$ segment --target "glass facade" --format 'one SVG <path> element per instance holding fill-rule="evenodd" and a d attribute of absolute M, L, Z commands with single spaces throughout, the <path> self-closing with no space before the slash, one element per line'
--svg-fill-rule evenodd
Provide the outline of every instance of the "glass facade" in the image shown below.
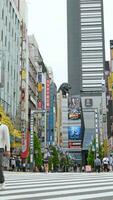
<path fill-rule="evenodd" d="M 1 66 L 0 64 L 1 70 L 0 68 L 1 74 L 1 79 L 0 86 L 1 84 L 0 91 L 0 102 L 2 103 L 4 107 L 6 112 L 13 118 L 15 118 L 16 114 L 18 110 L 17 110 L 19 106 L 19 95 L 20 67 L 20 21 L 18 13 L 13 2 L 14 1 L 6 0 L 1 0 L 0 3 L 0 60 Z"/>

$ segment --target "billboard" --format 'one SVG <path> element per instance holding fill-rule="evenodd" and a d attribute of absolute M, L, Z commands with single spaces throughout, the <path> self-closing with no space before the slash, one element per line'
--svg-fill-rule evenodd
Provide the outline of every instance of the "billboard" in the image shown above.
<path fill-rule="evenodd" d="M 81 127 L 79 126 L 72 126 L 68 127 L 68 140 L 81 140 Z"/>
<path fill-rule="evenodd" d="M 80 101 L 80 97 L 76 96 L 72 96 L 68 98 L 68 119 L 72 120 L 76 120 L 81 119 L 81 110 Z"/>

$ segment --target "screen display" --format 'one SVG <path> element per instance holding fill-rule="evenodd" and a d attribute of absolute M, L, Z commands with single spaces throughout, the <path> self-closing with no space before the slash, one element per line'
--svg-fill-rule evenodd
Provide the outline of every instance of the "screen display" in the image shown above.
<path fill-rule="evenodd" d="M 81 127 L 77 126 L 71 126 L 73 127 L 68 127 L 68 140 L 81 140 Z"/>

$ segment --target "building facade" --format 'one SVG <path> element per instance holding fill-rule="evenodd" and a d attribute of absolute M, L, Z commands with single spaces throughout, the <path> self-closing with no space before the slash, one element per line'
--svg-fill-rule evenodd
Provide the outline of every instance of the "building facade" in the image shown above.
<path fill-rule="evenodd" d="M 70 0 L 72 1 L 67 0 L 67 21 L 68 43 L 68 80 L 72 87 L 71 94 L 79 94 L 81 90 L 82 91 L 84 92 L 89 91 L 102 91 L 102 79 L 104 79 L 104 67 L 105 63 L 104 46 L 104 34 L 103 11 L 103 1 L 101 0 L 94 0 L 96 1 L 90 0 Z"/>
<path fill-rule="evenodd" d="M 96 149 L 98 149 L 98 143 L 100 135 L 103 135 L 103 139 L 107 137 L 107 120 L 102 120 L 106 118 L 106 94 L 104 70 L 105 66 L 104 38 L 104 33 L 103 10 L 103 0 L 71 0 L 67 0 L 67 22 L 68 44 L 68 81 L 72 88 L 69 93 L 72 95 L 81 95 L 82 109 L 85 128 L 83 147 L 84 150 L 87 150 L 90 143 L 93 138 L 97 138 L 96 143 Z M 95 124 L 97 120 L 97 124 Z M 102 112 L 99 111 L 102 110 Z M 102 117 L 105 116 L 105 118 Z"/>
<path fill-rule="evenodd" d="M 0 42 L 0 69 L 1 73 L 0 82 L 1 87 L 0 90 L 0 100 L 4 107 L 6 113 L 8 113 L 13 120 L 16 116 L 19 110 L 19 97 L 20 93 L 19 93 L 20 73 L 19 71 L 20 69 L 20 23 L 21 19 L 18 11 L 13 1 L 7 1 L 2 0 L 0 3 L 1 3 L 0 10 L 1 15 L 0 18 L 0 25 L 1 23 L 0 30 L 1 35 Z"/>
<path fill-rule="evenodd" d="M 29 109 L 28 107 L 29 112 L 28 110 L 29 115 L 28 120 L 29 118 L 29 130 L 30 128 L 30 124 L 31 110 L 37 110 L 37 106 L 38 90 L 38 71 L 39 67 L 38 62 L 38 54 L 39 50 L 38 49 L 38 45 L 36 40 L 34 36 L 35 35 L 31 35 L 28 37 L 29 53 L 29 80 L 28 84 L 29 86 L 28 95 L 29 103 L 28 105 Z M 35 117 L 35 128 L 34 126 L 35 130 L 33 131 L 37 132 L 37 116 L 33 116 Z"/>

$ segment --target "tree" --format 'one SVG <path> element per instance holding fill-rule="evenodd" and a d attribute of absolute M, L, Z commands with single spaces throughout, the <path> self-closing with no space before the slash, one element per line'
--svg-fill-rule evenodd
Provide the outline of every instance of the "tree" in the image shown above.
<path fill-rule="evenodd" d="M 94 165 L 95 154 L 92 150 L 92 147 L 91 145 L 88 151 L 88 155 L 87 160 L 89 166 L 90 164 L 93 169 Z"/>
<path fill-rule="evenodd" d="M 36 133 L 34 133 L 34 154 L 35 166 L 39 168 L 40 169 L 43 163 L 42 152 L 41 151 L 41 147 L 39 139 Z"/>
<path fill-rule="evenodd" d="M 108 140 L 106 139 L 104 139 L 102 147 L 103 155 L 103 157 L 108 155 L 109 151 L 109 147 Z"/>
<path fill-rule="evenodd" d="M 53 169 L 56 171 L 59 165 L 59 157 L 57 149 L 53 146 L 52 146 L 51 150 L 52 148 L 52 157 Z"/>

